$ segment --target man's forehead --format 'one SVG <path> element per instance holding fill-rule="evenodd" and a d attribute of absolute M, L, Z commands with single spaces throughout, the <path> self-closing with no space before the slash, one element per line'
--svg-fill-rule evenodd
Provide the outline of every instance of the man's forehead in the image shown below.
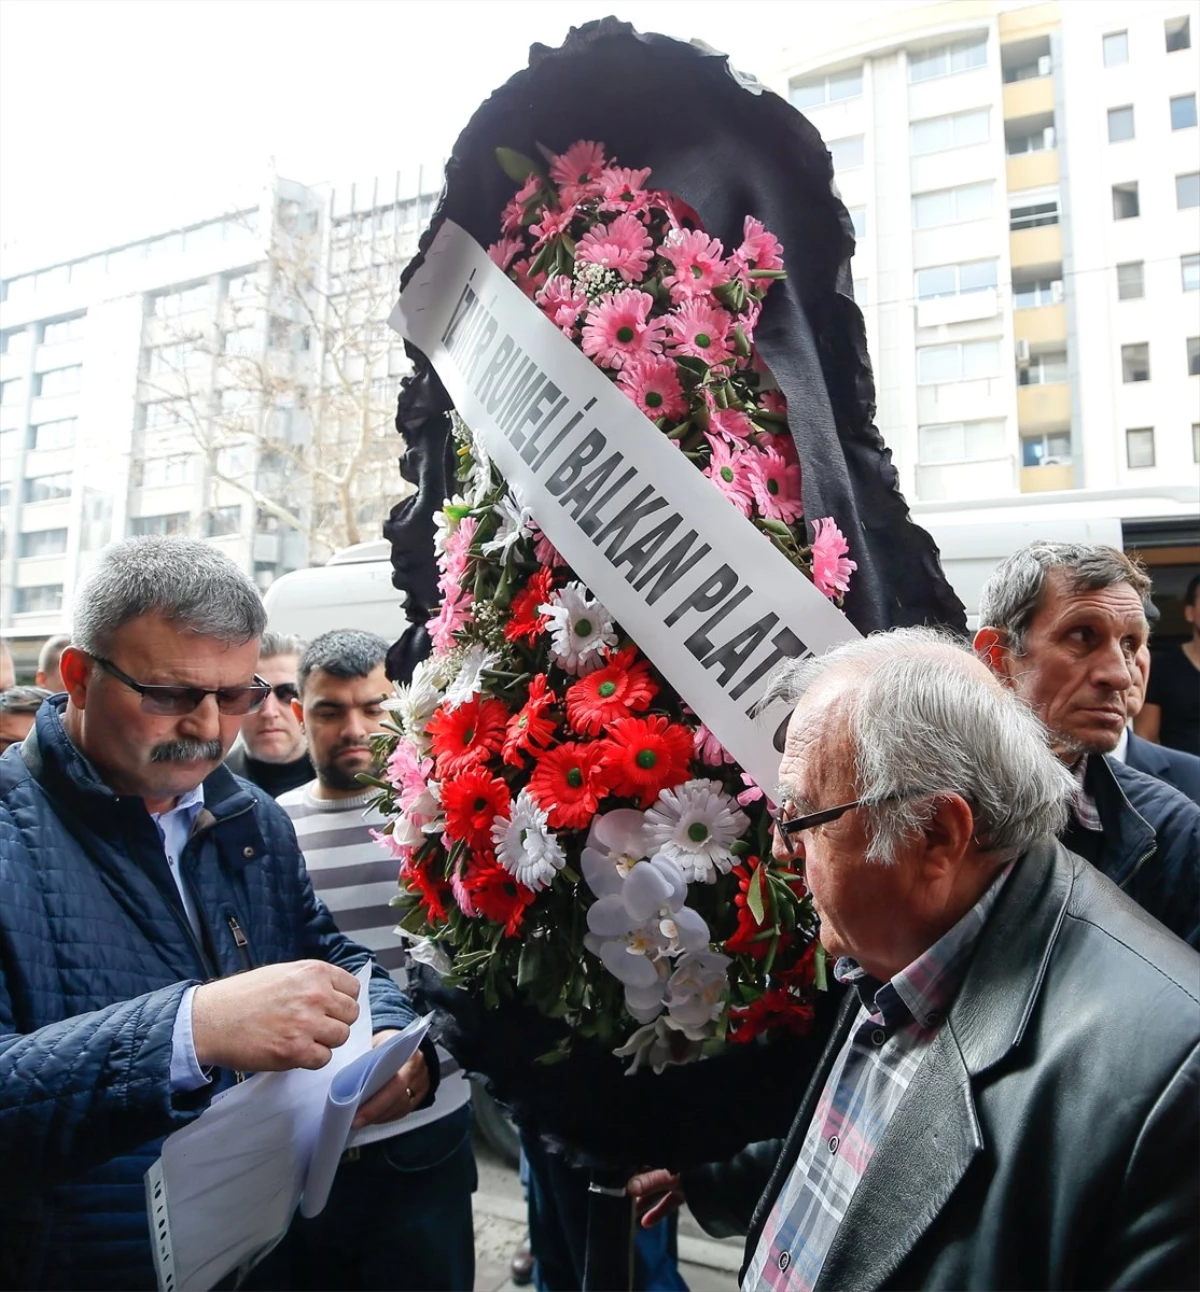
<path fill-rule="evenodd" d="M 1148 624 L 1142 600 L 1132 585 L 1124 581 L 1093 589 L 1077 589 L 1071 586 L 1066 571 L 1055 569 L 1048 573 L 1037 615 L 1054 621 L 1073 616 L 1098 615 L 1120 620 L 1131 627 L 1139 625 L 1148 632 Z"/>
<path fill-rule="evenodd" d="M 347 678 L 336 676 L 318 668 L 312 670 L 305 682 L 304 697 L 306 702 L 321 702 L 333 704 L 365 704 L 388 696 L 392 690 L 391 683 L 387 680 L 385 666 L 381 664 L 367 675 Z"/>

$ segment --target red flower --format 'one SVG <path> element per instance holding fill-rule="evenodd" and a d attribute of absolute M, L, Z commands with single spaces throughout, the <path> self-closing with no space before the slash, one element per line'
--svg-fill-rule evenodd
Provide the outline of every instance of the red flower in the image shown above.
<path fill-rule="evenodd" d="M 508 788 L 502 779 L 494 776 L 481 767 L 472 767 L 442 784 L 442 799 L 446 817 L 446 832 L 452 839 L 464 841 L 470 849 L 491 853 L 491 826 L 497 815 L 508 817 L 510 801 Z"/>
<path fill-rule="evenodd" d="M 439 780 L 456 775 L 473 766 L 485 763 L 490 756 L 501 749 L 509 711 L 502 701 L 477 695 L 454 709 L 440 708 L 429 721 L 427 728 L 436 760 L 436 772 Z"/>
<path fill-rule="evenodd" d="M 810 1002 L 793 994 L 784 986 L 770 988 L 760 999 L 743 1009 L 731 1010 L 728 1038 L 731 1042 L 749 1042 L 767 1030 L 783 1028 L 798 1035 L 806 1034 L 813 1017 L 813 1007 Z"/>
<path fill-rule="evenodd" d="M 509 720 L 503 746 L 503 758 L 506 763 L 520 767 L 522 753 L 534 753 L 548 746 L 553 737 L 556 724 L 555 719 L 544 715 L 556 702 L 556 696 L 548 688 L 545 674 L 538 674 L 531 681 L 525 706 Z"/>
<path fill-rule="evenodd" d="M 725 940 L 724 949 L 728 954 L 749 956 L 757 962 L 763 961 L 771 950 L 772 941 L 769 937 L 755 940 L 762 932 L 775 928 L 777 920 L 773 907 L 772 892 L 758 858 L 751 857 L 733 869 L 732 874 L 738 878 L 739 890 L 734 897 L 737 921 L 737 927 L 733 935 Z M 762 924 L 756 920 L 750 905 L 749 894 L 752 885 L 758 886 L 764 915 Z M 803 879 L 794 872 L 777 868 L 775 873 L 798 885 L 803 893 Z M 791 944 L 794 935 L 781 931 L 776 948 L 777 956 Z"/>
<path fill-rule="evenodd" d="M 607 792 L 604 776 L 604 767 L 609 753 L 603 743 L 575 742 L 563 744 L 539 756 L 537 764 L 530 778 L 529 791 L 540 807 L 547 812 L 550 827 L 584 829 L 596 813 L 599 801 Z"/>
<path fill-rule="evenodd" d="M 520 929 L 525 910 L 536 898 L 534 891 L 521 884 L 492 858 L 474 859 L 464 881 L 479 915 L 504 926 L 505 937 L 516 936 Z"/>
<path fill-rule="evenodd" d="M 692 733 L 682 726 L 670 723 L 664 716 L 650 716 L 645 718 L 628 717 L 612 722 L 607 743 L 610 753 L 606 769 L 608 784 L 613 793 L 637 798 L 642 808 L 648 807 L 663 789 L 688 779 L 690 761 L 693 750 Z"/>
<path fill-rule="evenodd" d="M 418 895 L 420 905 L 425 911 L 431 923 L 446 923 L 447 917 L 446 903 L 453 900 L 449 883 L 432 875 L 425 865 L 410 867 L 404 874 L 404 881 L 409 890 Z"/>
<path fill-rule="evenodd" d="M 523 590 L 513 598 L 509 621 L 505 624 L 504 635 L 506 640 L 512 642 L 524 639 L 531 641 L 544 630 L 549 621 L 547 616 L 538 614 L 537 606 L 549 602 L 553 586 L 553 575 L 550 568 L 542 567 L 530 579 Z"/>
<path fill-rule="evenodd" d="M 582 734 L 597 736 L 612 722 L 646 709 L 659 689 L 651 678 L 648 663 L 644 660 L 636 662 L 637 649 L 630 647 L 618 653 L 606 652 L 607 664 L 571 685 L 566 695 L 567 716 L 571 727 Z"/>

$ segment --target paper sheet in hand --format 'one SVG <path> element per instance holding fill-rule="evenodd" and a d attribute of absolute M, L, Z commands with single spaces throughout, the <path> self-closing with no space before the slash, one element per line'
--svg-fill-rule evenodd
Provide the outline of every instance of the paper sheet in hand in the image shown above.
<path fill-rule="evenodd" d="M 305 1215 L 316 1215 L 324 1206 L 358 1106 L 388 1080 L 416 1050 L 429 1026 L 422 1018 L 377 1049 L 371 1049 L 372 1028 L 368 989 L 370 965 L 359 972 L 361 1010 L 349 1037 L 323 1069 L 259 1074 L 224 1093 L 193 1123 L 165 1140 L 161 1157 L 146 1175 L 147 1199 L 160 1292 L 206 1292 L 230 1272 L 264 1255 L 287 1229 L 303 1198 Z"/>

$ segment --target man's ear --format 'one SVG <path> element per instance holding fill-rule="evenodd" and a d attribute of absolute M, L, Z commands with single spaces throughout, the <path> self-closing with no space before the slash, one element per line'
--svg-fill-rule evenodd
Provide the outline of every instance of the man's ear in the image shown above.
<path fill-rule="evenodd" d="M 85 652 L 73 646 L 69 646 L 64 649 L 59 665 L 64 687 L 73 705 L 80 710 L 85 708 L 88 687 L 91 675 L 91 657 Z"/>
<path fill-rule="evenodd" d="M 938 797 L 934 812 L 924 826 L 924 850 L 922 864 L 930 876 L 953 876 L 972 844 L 975 828 L 974 814 L 966 800 L 960 794 L 948 793 Z"/>
<path fill-rule="evenodd" d="M 976 654 L 995 676 L 1003 683 L 1011 686 L 1013 681 L 1013 662 L 1011 650 L 1007 644 L 1007 630 L 985 626 L 976 632 L 973 642 L 973 647 Z"/>

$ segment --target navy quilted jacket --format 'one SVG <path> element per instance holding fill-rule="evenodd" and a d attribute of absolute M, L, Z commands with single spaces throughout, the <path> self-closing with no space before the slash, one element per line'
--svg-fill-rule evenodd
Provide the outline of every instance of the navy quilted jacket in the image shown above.
<path fill-rule="evenodd" d="M 205 782 L 205 804 L 181 861 L 204 925 L 201 940 L 192 934 L 166 863 L 156 827 L 139 798 L 114 796 L 68 739 L 60 721 L 65 697 L 42 705 L 31 738 L 0 756 L 0 1288 L 154 1288 L 142 1178 L 164 1136 L 198 1116 L 221 1083 L 197 1092 L 172 1095 L 168 1084 L 173 1022 L 186 986 L 263 964 L 306 958 L 324 959 L 355 972 L 370 953 L 338 932 L 328 911 L 312 890 L 289 820 L 271 799 L 220 767 Z M 374 1027 L 403 1027 L 415 1015 L 384 969 L 374 968 L 371 995 Z M 248 945 L 239 948 L 233 928 L 243 930 Z"/>

